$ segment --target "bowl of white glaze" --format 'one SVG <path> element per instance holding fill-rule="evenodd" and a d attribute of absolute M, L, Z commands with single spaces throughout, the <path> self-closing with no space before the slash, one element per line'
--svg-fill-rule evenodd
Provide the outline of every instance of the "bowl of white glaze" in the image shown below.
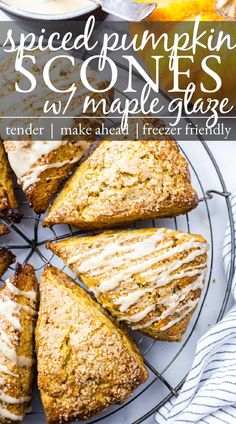
<path fill-rule="evenodd" d="M 7 1 L 0 0 L 0 8 L 3 10 L 14 19 L 18 18 L 36 21 L 46 21 L 50 22 L 70 20 L 85 19 L 92 14 L 99 14 L 101 10 L 98 4 L 89 0 L 35 0 L 5 0 Z"/>

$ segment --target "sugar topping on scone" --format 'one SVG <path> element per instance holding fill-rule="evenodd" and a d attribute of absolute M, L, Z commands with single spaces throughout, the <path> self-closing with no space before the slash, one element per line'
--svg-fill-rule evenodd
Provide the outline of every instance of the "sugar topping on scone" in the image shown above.
<path fill-rule="evenodd" d="M 172 141 L 164 140 L 160 141 L 102 141 L 88 159 L 81 165 L 54 202 L 44 222 L 48 226 L 60 223 L 67 223 L 79 226 L 83 228 L 93 228 L 110 227 L 135 220 L 178 215 L 187 212 L 196 206 L 198 202 L 197 195 L 191 184 L 187 161 L 180 153 L 176 143 Z"/>
<path fill-rule="evenodd" d="M 95 295 L 99 302 L 120 320 L 125 321 L 134 329 L 138 329 L 156 338 L 181 339 L 192 314 L 198 303 L 200 294 L 203 287 L 207 268 L 207 254 L 208 244 L 202 236 L 182 233 L 165 229 L 148 228 L 150 229 L 119 231 L 110 231 L 94 236 L 70 239 L 56 243 L 49 243 L 49 247 L 76 273 Z"/>
<path fill-rule="evenodd" d="M 86 419 L 104 410 L 115 403 L 123 403 L 139 385 L 145 381 L 148 375 L 141 356 L 135 344 L 126 331 L 116 324 L 96 302 L 66 274 L 51 266 L 46 268 L 40 280 L 41 301 L 36 333 L 36 343 L 38 363 L 38 383 L 48 424 L 64 423 L 80 419 Z"/>
<path fill-rule="evenodd" d="M 34 330 L 37 313 L 37 283 L 33 267 L 29 265 L 23 267 L 18 264 L 16 272 L 11 278 L 7 280 L 0 292 L 0 422 L 9 423 L 22 422 L 25 414 L 29 407 L 32 393 L 34 354 Z"/>

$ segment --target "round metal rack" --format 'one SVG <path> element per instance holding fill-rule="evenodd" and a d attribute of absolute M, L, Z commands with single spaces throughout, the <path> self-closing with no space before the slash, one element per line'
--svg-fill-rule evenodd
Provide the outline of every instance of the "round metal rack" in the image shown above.
<path fill-rule="evenodd" d="M 224 314 L 229 297 L 234 270 L 235 256 L 234 225 L 230 200 L 230 196 L 219 168 L 208 146 L 203 140 L 199 140 L 199 149 L 203 149 L 204 153 L 207 157 L 212 168 L 210 172 L 215 172 L 217 180 L 217 189 L 206 189 L 198 172 L 197 158 L 195 164 L 187 153 L 184 146 L 180 146 L 182 152 L 188 159 L 193 177 L 198 185 L 198 191 L 200 199 L 199 210 L 204 218 L 204 224 L 210 246 L 209 263 L 209 271 L 204 293 L 202 295 L 200 304 L 191 322 L 190 327 L 182 343 L 176 347 L 176 343 L 172 345 L 168 344 L 168 358 L 160 370 L 155 359 L 155 352 L 161 344 L 163 352 L 165 349 L 164 344 L 142 335 L 137 332 L 132 332 L 144 357 L 145 363 L 150 373 L 150 377 L 147 383 L 134 394 L 125 404 L 114 407 L 95 419 L 88 421 L 92 423 L 119 423 L 123 421 L 127 424 L 139 424 L 145 421 L 169 399 L 177 394 L 184 381 L 186 373 L 184 368 L 177 380 L 172 381 L 173 370 L 170 375 L 167 370 L 181 367 L 181 355 L 191 345 L 193 337 L 197 330 L 201 316 L 207 302 L 214 265 L 214 247 L 215 243 L 213 226 L 215 222 L 210 210 L 210 203 L 213 199 L 222 197 L 228 217 L 231 235 L 232 253 L 227 282 L 224 287 L 224 293 L 218 305 L 214 322 L 218 321 Z M 60 262 L 59 264 L 53 254 L 44 248 L 45 243 L 50 240 L 59 240 L 73 236 L 80 236 L 86 233 L 70 226 L 60 226 L 50 229 L 43 229 L 41 225 L 43 217 L 35 215 L 24 200 L 21 204 L 24 216 L 20 224 L 12 223 L 6 219 L 2 220 L 10 227 L 11 232 L 6 246 L 16 254 L 18 260 L 23 263 L 31 262 L 36 268 L 38 275 L 47 264 L 57 265 L 63 269 L 66 267 Z M 183 217 L 170 220 L 164 224 L 176 229 L 184 230 L 189 232 L 196 231 L 192 226 L 192 212 Z M 162 391 L 156 402 L 137 414 L 129 411 L 136 411 L 137 402 L 141 405 L 145 406 L 151 394 Z M 36 405 L 30 415 L 36 423 L 39 414 L 40 416 L 38 423 L 42 424 L 42 406 Z M 157 226 L 163 225 L 163 221 L 152 220 L 142 225 Z M 140 227 L 140 223 L 135 223 L 134 227 Z M 198 214 L 197 208 L 194 215 Z M 197 228 L 200 233 L 201 228 Z"/>

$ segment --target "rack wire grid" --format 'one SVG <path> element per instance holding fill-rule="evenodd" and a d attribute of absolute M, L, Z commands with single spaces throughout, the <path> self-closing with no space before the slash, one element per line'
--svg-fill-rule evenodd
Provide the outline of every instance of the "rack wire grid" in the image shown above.
<path fill-rule="evenodd" d="M 188 214 L 172 219 L 151 220 L 144 222 L 135 222 L 130 228 L 155 227 L 165 227 L 187 232 L 200 233 L 208 240 L 210 246 L 209 253 L 209 269 L 204 289 L 197 309 L 192 318 L 187 331 L 181 343 L 167 343 L 154 340 L 136 331 L 131 332 L 142 354 L 149 373 L 149 379 L 143 386 L 139 388 L 127 402 L 121 405 L 112 407 L 102 414 L 86 422 L 90 424 L 100 423 L 105 424 L 133 424 L 150 423 L 154 421 L 153 414 L 173 396 L 177 395 L 184 382 L 192 361 L 196 342 L 202 333 L 207 331 L 208 327 L 221 319 L 227 307 L 235 266 L 235 242 L 234 238 L 235 230 L 229 193 L 218 165 L 209 147 L 200 135 L 192 143 L 177 141 L 182 152 L 189 163 L 193 184 L 197 191 L 200 199 L 199 206 Z M 30 263 L 34 265 L 39 278 L 44 267 L 48 264 L 54 265 L 71 275 L 78 283 L 82 284 L 61 261 L 45 248 L 45 243 L 49 241 L 57 241 L 73 236 L 82 236 L 89 233 L 71 226 L 65 225 L 58 225 L 51 229 L 42 227 L 43 216 L 36 215 L 28 205 L 18 187 L 19 196 L 21 200 L 21 210 L 24 216 L 20 224 L 12 223 L 6 219 L 2 220 L 9 226 L 11 233 L 3 239 L 6 247 L 12 250 L 20 263 Z M 222 221 L 222 217 L 216 213 L 220 205 L 222 211 L 222 201 L 224 207 L 225 217 L 229 222 L 229 229 L 231 236 L 231 259 L 226 281 L 222 282 L 213 283 L 216 265 L 221 259 L 221 249 L 214 248 L 223 240 L 225 225 Z M 32 406 L 32 412 L 24 419 L 26 424 L 41 424 L 46 423 L 37 387 L 35 389 Z M 115 89 L 119 96 L 127 97 L 122 88 L 122 77 L 120 77 L 121 86 Z M 169 102 L 170 98 L 164 93 L 160 91 L 163 101 Z M 119 123 L 111 117 L 109 117 L 110 126 Z M 118 66 L 126 73 L 128 69 L 119 62 Z M 138 82 L 144 83 L 140 75 L 136 74 Z M 10 271 L 5 274 L 6 279 L 15 268 L 11 267 Z M 189 118 L 183 118 L 194 127 L 193 122 Z"/>
<path fill-rule="evenodd" d="M 186 157 L 190 165 L 192 176 L 200 198 L 200 202 L 198 208 L 187 215 L 172 219 L 157 220 L 147 221 L 143 223 L 137 222 L 133 224 L 134 228 L 150 226 L 158 227 L 162 226 L 190 232 L 199 232 L 206 236 L 210 244 L 209 261 L 209 270 L 204 292 L 202 294 L 199 306 L 192 319 L 184 340 L 180 343 L 168 343 L 156 341 L 137 332 L 132 332 L 135 339 L 144 357 L 145 363 L 150 375 L 149 379 L 125 404 L 113 407 L 94 419 L 87 422 L 92 423 L 114 423 L 139 424 L 144 422 L 172 396 L 176 396 L 182 385 L 194 354 L 194 345 L 200 333 L 205 332 L 208 326 L 218 321 L 223 316 L 228 302 L 235 264 L 234 226 L 230 200 L 230 196 L 219 168 L 209 148 L 203 140 L 199 140 L 198 148 L 199 154 L 194 164 L 187 150 L 188 145 L 180 146 L 182 152 Z M 47 264 L 55 265 L 72 275 L 70 271 L 64 266 L 60 260 L 44 248 L 45 242 L 60 240 L 73 236 L 81 236 L 88 233 L 71 226 L 61 225 L 51 229 L 41 227 L 43 216 L 37 215 L 30 209 L 26 202 L 22 199 L 21 206 L 24 216 L 20 224 L 13 223 L 6 219 L 1 220 L 10 227 L 11 233 L 5 239 L 5 245 L 15 253 L 18 261 L 25 264 L 29 262 L 35 266 L 38 276 Z M 216 256 L 220 253 L 214 251 L 215 242 L 214 217 L 211 212 L 211 203 L 215 200 L 223 202 L 229 221 L 229 229 L 231 236 L 232 252 L 227 281 L 220 296 L 217 296 L 216 284 L 211 284 Z M 199 174 L 197 164 L 201 158 L 202 153 L 207 156 L 210 166 L 208 173 L 215 173 L 215 189 L 205 189 L 206 183 Z M 43 411 L 38 395 L 35 391 L 32 411 L 26 418 L 26 423 L 36 422 L 41 424 L 44 422 Z M 210 318 L 206 311 L 209 298 L 214 295 L 214 313 Z M 187 350 L 186 364 L 183 363 L 183 355 Z M 14 265 L 8 273 L 14 271 Z"/>

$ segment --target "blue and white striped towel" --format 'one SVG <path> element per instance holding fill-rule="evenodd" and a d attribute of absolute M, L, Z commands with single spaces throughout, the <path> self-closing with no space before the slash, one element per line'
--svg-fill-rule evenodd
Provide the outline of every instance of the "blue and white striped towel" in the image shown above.
<path fill-rule="evenodd" d="M 157 424 L 236 424 L 236 276 L 235 274 L 231 291 L 235 301 L 235 305 L 225 316 L 221 321 L 210 329 L 198 342 L 194 361 L 191 369 L 178 397 L 170 400 L 157 412 L 155 418 Z M 231 254 L 230 231 L 229 227 L 227 227 L 225 240 L 223 248 L 223 255 L 225 272 L 228 274 Z M 233 210 L 234 221 L 236 224 L 236 193 L 231 198 Z"/>

